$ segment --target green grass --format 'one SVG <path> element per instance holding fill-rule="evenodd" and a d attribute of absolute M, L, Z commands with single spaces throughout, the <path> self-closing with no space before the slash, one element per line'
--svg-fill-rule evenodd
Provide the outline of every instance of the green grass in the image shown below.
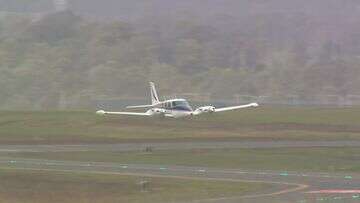
<path fill-rule="evenodd" d="M 124 164 L 149 164 L 170 165 L 199 166 L 221 168 L 238 168 L 245 169 L 268 170 L 298 171 L 321 172 L 354 173 L 360 173 L 360 148 L 348 148 L 340 147 L 338 148 L 287 148 L 265 149 L 234 149 L 212 150 L 173 151 L 155 151 L 151 153 L 133 152 L 64 152 L 42 153 L 9 153 L 5 156 L 28 158 L 35 158 L 55 160 L 70 160 L 96 162 L 116 162 Z"/>
<path fill-rule="evenodd" d="M 193 119 L 167 119 L 135 118 L 120 116 L 98 116 L 91 112 L 0 112 L 0 142 L 5 143 L 65 143 L 88 142 L 110 142 L 133 139 L 167 139 L 190 138 L 204 139 L 213 138 L 234 138 L 259 139 L 264 138 L 283 139 L 313 140 L 360 139 L 360 107 L 348 108 L 283 107 L 262 107 L 255 109 L 248 109 L 240 111 L 201 116 Z"/>
<path fill-rule="evenodd" d="M 269 187 L 269 184 L 255 183 L 232 182 L 216 181 L 190 180 L 170 178 L 159 178 L 155 177 L 147 178 L 143 178 L 130 176 L 95 174 L 73 173 L 38 171 L 8 170 L 0 169 L 0 195 L 1 197 L 0 202 L 13 203 L 22 202 L 35 203 L 43 203 L 48 202 L 59 203 L 76 202 L 80 203 L 85 202 L 99 203 L 114 202 L 129 202 L 140 203 L 157 202 L 155 203 L 166 202 L 183 201 L 187 202 L 193 200 L 224 197 L 240 196 L 260 191 Z M 144 192 L 138 182 L 143 180 L 149 181 L 149 185 Z"/>

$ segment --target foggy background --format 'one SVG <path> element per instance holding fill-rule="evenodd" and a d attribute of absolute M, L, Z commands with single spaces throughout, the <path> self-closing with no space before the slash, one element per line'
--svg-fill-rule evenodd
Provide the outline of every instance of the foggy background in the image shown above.
<path fill-rule="evenodd" d="M 360 1 L 356 0 L 191 0 L 67 0 L 0 0 L 0 109 L 93 109 L 99 104 L 148 99 L 148 81 L 155 81 L 160 95 L 184 96 L 195 101 L 212 102 L 216 101 L 237 103 L 252 101 L 267 103 L 303 105 L 360 105 Z"/>

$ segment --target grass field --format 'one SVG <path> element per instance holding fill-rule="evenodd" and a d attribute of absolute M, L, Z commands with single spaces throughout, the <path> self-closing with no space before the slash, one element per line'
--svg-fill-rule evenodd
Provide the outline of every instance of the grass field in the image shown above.
<path fill-rule="evenodd" d="M 116 162 L 124 164 L 136 163 L 141 164 L 176 165 L 191 166 L 199 166 L 219 168 L 234 168 L 264 170 L 271 170 L 321 172 L 352 173 L 360 173 L 360 148 L 280 148 L 278 149 L 234 149 L 212 150 L 173 151 L 155 151 L 151 153 L 133 152 L 122 153 L 120 152 L 66 152 L 40 153 L 31 153 L 21 154 L 23 153 L 7 154 L 6 156 L 26 158 L 36 158 L 54 160 L 68 160 L 98 162 Z"/>
<path fill-rule="evenodd" d="M 155 139 L 205 139 L 214 138 L 221 139 L 228 138 L 261 139 L 315 140 L 360 139 L 360 107 L 346 108 L 285 107 L 261 107 L 256 109 L 247 109 L 241 111 L 208 115 L 191 119 L 182 119 L 178 120 L 168 119 L 132 118 L 128 117 L 112 116 L 100 117 L 91 112 L 0 112 L 0 143 L 65 143 L 88 142 L 109 142 L 130 140 Z"/>
<path fill-rule="evenodd" d="M 166 119 L 136 118 L 112 116 L 98 116 L 91 112 L 0 112 L 0 144 L 65 144 L 88 143 L 141 142 L 159 140 L 174 141 L 188 139 L 189 141 L 204 140 L 238 139 L 249 140 L 360 140 L 360 107 L 348 108 L 280 107 L 261 107 L 234 112 L 212 115 L 189 119 Z M 56 202 L 167 202 L 224 197 L 239 196 L 269 189 L 270 185 L 263 184 L 192 180 L 165 178 L 145 178 L 151 182 L 148 192 L 142 192 L 138 183 L 144 178 L 138 177 L 114 175 L 12 170 L 0 169 L 0 202 L 12 203 L 25 202 L 35 203 Z M 360 148 L 339 148 L 290 148 L 268 149 L 230 149 L 175 151 L 154 151 L 150 153 L 138 152 L 88 152 L 18 153 L 0 153 L 1 157 L 31 158 L 96 162 L 115 162 L 125 164 L 147 164 L 192 166 L 222 168 L 239 168 L 243 169 L 315 172 L 360 173 Z"/>
<path fill-rule="evenodd" d="M 271 187 L 271 185 L 259 183 L 226 182 L 220 181 L 187 180 L 170 178 L 143 178 L 128 176 L 115 175 L 72 173 L 37 171 L 8 170 L 0 169 L 0 202 L 13 203 L 27 202 L 30 203 L 57 203 L 78 202 L 76 203 L 89 202 L 93 203 L 122 202 L 147 203 L 153 202 L 158 203 L 165 202 L 186 201 L 213 198 L 239 196 L 256 192 Z M 145 180 L 149 182 L 149 186 L 142 188 L 139 182 Z"/>

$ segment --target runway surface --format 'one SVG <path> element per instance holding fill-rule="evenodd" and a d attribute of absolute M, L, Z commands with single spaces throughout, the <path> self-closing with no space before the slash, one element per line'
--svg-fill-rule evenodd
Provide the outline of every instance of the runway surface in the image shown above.
<path fill-rule="evenodd" d="M 218 168 L 192 167 L 176 166 L 116 163 L 87 162 L 67 161 L 60 161 L 37 159 L 28 159 L 0 157 L 0 168 L 5 169 L 38 170 L 70 172 L 130 175 L 148 177 L 164 177 L 188 179 L 215 180 L 238 182 L 260 182 L 272 184 L 274 186 L 265 191 L 260 191 L 255 194 L 239 197 L 225 197 L 217 199 L 200 200 L 196 202 L 287 202 L 291 203 L 296 202 L 300 203 L 313 202 L 360 202 L 359 194 L 355 194 L 360 188 L 360 174 L 338 174 L 316 173 L 309 173 L 282 171 L 260 171 L 236 169 L 224 169 Z M 0 146 L 0 152 L 40 152 L 81 151 L 125 151 L 142 150 L 146 147 L 152 147 L 158 150 L 183 149 L 181 150 L 196 149 L 243 148 L 266 148 L 289 147 L 342 147 L 347 146 L 355 147 L 360 146 L 360 142 L 348 141 L 310 142 L 270 141 L 259 142 L 255 141 L 251 142 L 198 142 L 140 143 L 112 144 L 84 145 L 6 145 Z M 342 194 L 338 193 L 332 194 L 317 193 L 317 191 L 336 191 L 343 190 Z"/>
<path fill-rule="evenodd" d="M 130 143 L 108 144 L 94 144 L 72 145 L 0 145 L 0 152 L 64 152 L 87 151 L 136 151 L 143 150 L 148 147 L 150 147 L 155 150 L 180 150 L 203 149 L 220 149 L 224 148 L 228 149 L 263 148 L 276 148 L 309 147 L 360 147 L 360 141 L 206 141 L 186 142 L 181 141 L 177 142 L 162 142 L 158 143 L 154 142 L 144 143 Z"/>

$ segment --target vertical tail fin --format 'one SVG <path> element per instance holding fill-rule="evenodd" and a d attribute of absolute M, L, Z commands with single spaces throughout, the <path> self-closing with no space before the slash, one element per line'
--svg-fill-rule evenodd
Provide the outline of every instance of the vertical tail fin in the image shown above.
<path fill-rule="evenodd" d="M 152 105 L 160 103 L 155 87 L 154 83 L 152 82 L 150 82 L 150 86 L 151 96 Z"/>

